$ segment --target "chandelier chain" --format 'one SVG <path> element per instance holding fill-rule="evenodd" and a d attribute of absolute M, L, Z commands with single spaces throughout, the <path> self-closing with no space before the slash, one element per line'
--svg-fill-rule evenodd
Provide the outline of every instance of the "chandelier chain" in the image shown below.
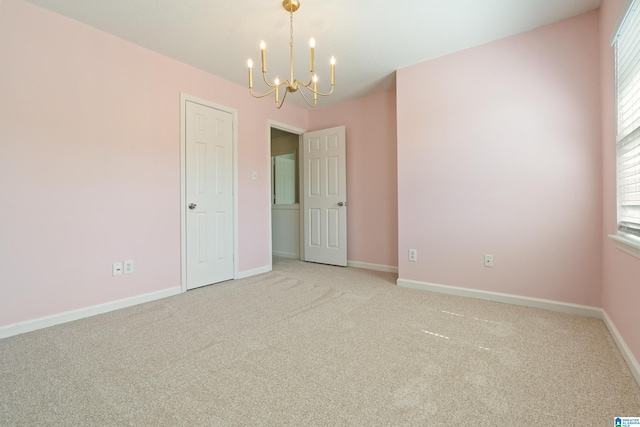
<path fill-rule="evenodd" d="M 294 47 L 293 46 L 294 44 L 293 37 L 293 10 L 291 10 L 290 13 L 290 46 Z"/>

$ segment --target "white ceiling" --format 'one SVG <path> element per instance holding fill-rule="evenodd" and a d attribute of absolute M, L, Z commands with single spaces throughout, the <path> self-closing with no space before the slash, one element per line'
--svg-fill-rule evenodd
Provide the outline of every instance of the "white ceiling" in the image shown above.
<path fill-rule="evenodd" d="M 402 1 L 382 0 L 300 0 L 300 9 L 294 14 L 295 78 L 307 79 L 309 62 L 308 41 L 311 36 L 316 38 L 316 67 L 320 80 L 318 89 L 325 89 L 329 78 L 329 59 L 333 54 L 337 60 L 335 94 L 328 98 L 321 98 L 319 105 L 324 106 L 391 89 L 395 83 L 394 70 L 518 33 L 596 9 L 600 6 L 600 0 L 425 0 Z M 280 0 L 27 0 L 35 4 L 241 85 L 247 86 L 247 59 L 251 57 L 257 65 L 254 69 L 254 88 L 261 89 L 259 82 L 260 40 L 267 42 L 267 69 L 270 81 L 278 74 L 281 80 L 288 77 L 289 15 L 282 7 Z M 287 97 L 287 101 L 303 107 L 298 95 Z"/>

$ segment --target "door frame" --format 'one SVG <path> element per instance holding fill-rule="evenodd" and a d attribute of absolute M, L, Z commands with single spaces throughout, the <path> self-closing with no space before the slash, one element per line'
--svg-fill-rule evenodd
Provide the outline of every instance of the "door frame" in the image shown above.
<path fill-rule="evenodd" d="M 183 293 L 187 291 L 186 267 L 187 263 L 186 258 L 186 139 L 186 102 L 188 101 L 225 112 L 230 113 L 232 117 L 232 177 L 233 187 L 232 191 L 233 197 L 233 259 L 234 265 L 233 280 L 238 276 L 238 200 L 237 196 L 238 180 L 238 160 L 237 156 L 238 150 L 238 113 L 236 109 L 225 106 L 187 94 L 181 92 L 180 95 L 180 245 L 181 259 L 180 263 L 181 277 L 181 289 Z"/>
<path fill-rule="evenodd" d="M 270 173 L 270 182 L 272 182 L 272 176 L 273 172 L 271 156 L 271 129 L 276 128 L 293 134 L 297 134 L 299 138 L 298 145 L 298 161 L 299 177 L 298 196 L 300 208 L 299 212 L 300 216 L 299 244 L 300 250 L 299 255 L 299 259 L 304 259 L 304 249 L 303 245 L 304 237 L 302 233 L 304 229 L 303 213 L 304 211 L 303 207 L 302 192 L 304 175 L 302 165 L 302 149 L 303 134 L 308 131 L 303 129 L 283 123 L 272 120 L 268 120 L 267 129 L 268 158 L 267 160 Z M 273 241 L 272 212 L 272 190 L 270 185 L 267 198 L 268 204 L 268 212 L 269 242 L 268 246 L 269 262 L 269 271 L 273 270 L 273 253 L 272 249 Z"/>

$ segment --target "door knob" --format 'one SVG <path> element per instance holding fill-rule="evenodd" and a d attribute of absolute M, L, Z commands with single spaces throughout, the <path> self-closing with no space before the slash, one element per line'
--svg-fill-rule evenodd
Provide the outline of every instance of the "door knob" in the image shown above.
<path fill-rule="evenodd" d="M 194 209 L 198 206 L 194 203 L 190 203 L 188 206 L 189 209 Z"/>
<path fill-rule="evenodd" d="M 346 206 L 346 202 L 340 202 L 339 201 L 338 206 L 343 207 L 341 206 Z"/>

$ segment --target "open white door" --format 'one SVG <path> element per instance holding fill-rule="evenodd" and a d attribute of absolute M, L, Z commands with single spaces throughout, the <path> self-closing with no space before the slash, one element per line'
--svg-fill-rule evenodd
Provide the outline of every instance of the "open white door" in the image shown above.
<path fill-rule="evenodd" d="M 346 173 L 346 134 L 344 126 L 327 129 L 303 134 L 304 196 L 304 252 L 306 261 L 343 266 L 347 266 L 347 226 Z"/>
<path fill-rule="evenodd" d="M 186 101 L 186 207 L 184 205 L 186 221 L 186 288 L 191 289 L 231 279 L 234 277 L 234 213 L 233 184 L 233 114 L 193 102 Z"/>

